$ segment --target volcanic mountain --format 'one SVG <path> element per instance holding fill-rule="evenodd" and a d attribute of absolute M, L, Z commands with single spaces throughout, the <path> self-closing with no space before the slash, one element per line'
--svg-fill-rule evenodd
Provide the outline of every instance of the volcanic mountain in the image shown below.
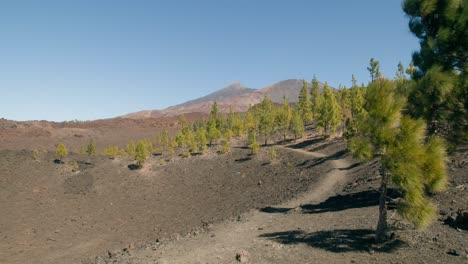
<path fill-rule="evenodd" d="M 149 110 L 131 113 L 121 117 L 126 118 L 135 119 L 150 118 L 169 117 L 192 113 L 209 113 L 212 104 L 216 101 L 221 112 L 228 112 L 230 107 L 235 112 L 244 112 L 248 110 L 249 106 L 257 104 L 267 95 L 275 103 L 281 103 L 284 95 L 290 102 L 297 102 L 300 91 L 303 85 L 303 81 L 296 79 L 289 79 L 268 86 L 261 89 L 256 89 L 248 88 L 237 82 L 231 84 L 226 87 L 200 98 L 182 103 L 162 110 Z"/>

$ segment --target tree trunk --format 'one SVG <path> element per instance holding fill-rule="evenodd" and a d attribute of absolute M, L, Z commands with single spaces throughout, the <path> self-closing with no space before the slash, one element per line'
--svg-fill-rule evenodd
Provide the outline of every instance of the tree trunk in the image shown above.
<path fill-rule="evenodd" d="M 267 138 L 265 138 L 265 141 L 264 146 L 267 146 Z"/>
<path fill-rule="evenodd" d="M 381 175 L 382 177 L 380 189 L 379 206 L 379 217 L 375 235 L 375 241 L 378 243 L 382 242 L 385 236 L 387 228 L 387 209 L 386 200 L 387 188 L 388 176 L 387 174 L 386 169 L 382 164 L 381 169 Z"/>

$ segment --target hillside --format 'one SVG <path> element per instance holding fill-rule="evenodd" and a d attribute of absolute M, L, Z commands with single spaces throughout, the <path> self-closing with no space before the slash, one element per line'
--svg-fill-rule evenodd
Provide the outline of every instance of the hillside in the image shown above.
<path fill-rule="evenodd" d="M 284 96 L 291 102 L 297 102 L 300 91 L 303 85 L 303 81 L 298 79 L 290 79 L 278 82 L 258 90 L 245 87 L 239 83 L 234 83 L 224 88 L 197 99 L 192 100 L 161 110 L 149 110 L 132 113 L 122 116 L 123 118 L 134 119 L 156 118 L 176 116 L 191 113 L 209 113 L 212 103 L 216 101 L 221 112 L 228 112 L 231 107 L 234 112 L 244 112 L 252 105 L 258 104 L 267 94 L 274 103 L 281 103 Z"/>

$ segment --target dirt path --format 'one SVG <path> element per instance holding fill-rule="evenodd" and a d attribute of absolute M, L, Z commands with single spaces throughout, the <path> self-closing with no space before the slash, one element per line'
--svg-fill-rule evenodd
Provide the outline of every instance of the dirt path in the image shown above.
<path fill-rule="evenodd" d="M 248 251 L 249 263 L 287 263 L 289 259 L 284 259 L 285 254 L 278 251 L 291 250 L 285 245 L 261 236 L 267 232 L 275 232 L 287 230 L 297 230 L 315 222 L 310 218 L 314 216 L 297 213 L 301 204 L 320 202 L 327 198 L 337 189 L 337 185 L 345 182 L 345 170 L 338 170 L 349 165 L 348 161 L 344 159 L 329 160 L 325 159 L 330 169 L 310 190 L 298 198 L 275 207 L 270 211 L 266 207 L 265 211 L 252 211 L 245 216 L 245 220 L 234 222 L 225 222 L 214 225 L 208 233 L 176 241 L 132 252 L 128 259 L 118 260 L 122 263 L 236 263 L 236 254 L 242 250 Z M 283 148 L 311 158 L 325 158 L 326 156 L 320 153 L 291 148 L 287 146 L 280 146 Z M 321 263 L 327 259 L 316 254 L 317 263 Z M 290 263 L 298 263 L 296 259 Z"/>

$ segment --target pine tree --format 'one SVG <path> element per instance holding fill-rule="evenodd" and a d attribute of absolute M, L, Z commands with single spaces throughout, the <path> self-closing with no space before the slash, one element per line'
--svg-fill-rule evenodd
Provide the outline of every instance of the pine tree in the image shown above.
<path fill-rule="evenodd" d="M 232 128 L 231 128 L 234 134 L 235 135 L 239 137 L 243 136 L 245 133 L 245 127 L 240 114 L 239 113 L 235 113 L 237 114 L 234 114 L 232 124 Z"/>
<path fill-rule="evenodd" d="M 299 100 L 297 103 L 297 108 L 304 121 L 305 124 L 309 124 L 311 123 L 313 119 L 312 112 L 312 103 L 309 95 L 308 84 L 304 79 L 303 82 L 303 86 L 300 92 L 299 96 Z"/>
<path fill-rule="evenodd" d="M 118 146 L 108 146 L 104 149 L 103 154 L 105 155 L 110 159 L 115 159 L 117 156 L 119 152 Z"/>
<path fill-rule="evenodd" d="M 320 108 L 320 105 L 323 99 L 320 89 L 319 83 L 315 75 L 311 83 L 312 84 L 311 91 L 311 110 L 313 114 L 313 116 L 315 119 L 317 115 Z"/>
<path fill-rule="evenodd" d="M 260 146 L 256 139 L 256 134 L 255 130 L 249 130 L 248 139 L 249 137 L 249 148 L 251 149 L 251 153 L 252 155 L 256 155 L 258 152 Z M 301 121 L 302 123 L 302 120 Z"/>
<path fill-rule="evenodd" d="M 276 148 L 275 147 L 271 147 L 269 150 L 269 156 L 271 161 L 275 160 L 277 156 Z"/>
<path fill-rule="evenodd" d="M 247 130 L 249 132 L 253 130 L 257 130 L 258 123 L 258 119 L 256 113 L 255 114 L 255 109 L 251 106 L 250 106 L 245 116 L 244 124 L 245 124 L 244 126 Z"/>
<path fill-rule="evenodd" d="M 334 94 L 329 87 L 326 82 L 323 89 L 323 101 L 319 110 L 319 114 L 317 120 L 317 126 L 324 130 L 325 134 L 331 133 L 335 132 L 336 128 L 341 122 L 341 111 L 340 107 L 337 102 Z"/>
<path fill-rule="evenodd" d="M 276 113 L 276 117 L 275 119 L 278 130 L 282 135 L 284 140 L 288 139 L 287 138 L 287 134 L 289 130 L 292 116 L 292 110 L 288 101 L 286 97 L 284 95 L 283 100 L 283 102 L 282 107 L 277 109 Z"/>
<path fill-rule="evenodd" d="M 369 84 L 366 96 L 366 101 L 364 114 L 360 115 L 357 121 L 357 133 L 348 143 L 348 147 L 355 156 L 362 160 L 368 160 L 376 157 L 380 159 L 381 167 L 380 173 L 382 177 L 380 189 L 379 208 L 379 218 L 375 237 L 377 242 L 382 242 L 387 228 L 387 218 L 386 195 L 388 182 L 391 181 L 404 193 L 403 200 L 398 206 L 398 212 L 406 219 L 413 223 L 416 227 L 421 228 L 427 227 L 434 218 L 435 214 L 435 207 L 425 196 L 425 189 L 434 192 L 443 190 L 446 184 L 445 157 L 445 151 L 441 140 L 432 136 L 425 145 L 425 128 L 424 123 L 402 115 L 402 110 L 405 104 L 404 98 L 396 92 L 395 83 L 388 80 L 380 79 Z"/>
<path fill-rule="evenodd" d="M 294 139 L 296 139 L 303 136 L 305 131 L 304 124 L 302 118 L 297 110 L 295 110 L 292 112 L 291 125 L 291 129 L 294 134 Z"/>
<path fill-rule="evenodd" d="M 136 146 L 134 141 L 130 141 L 126 146 L 125 150 L 128 155 L 129 156 L 133 159 L 134 155 L 135 157 L 136 151 Z"/>
<path fill-rule="evenodd" d="M 134 159 L 138 168 L 142 168 L 143 165 L 147 158 L 148 153 L 144 142 L 139 140 L 136 146 Z"/>
<path fill-rule="evenodd" d="M 221 154 L 225 154 L 229 152 L 230 150 L 229 140 L 227 139 L 223 139 L 222 141 L 222 145 Z"/>
<path fill-rule="evenodd" d="M 198 145 L 198 149 L 203 153 L 206 151 L 207 145 L 206 131 L 205 128 L 201 127 L 199 127 L 196 132 L 196 134 L 195 138 Z"/>
<path fill-rule="evenodd" d="M 86 152 L 88 155 L 89 156 L 93 156 L 97 153 L 96 152 L 95 146 L 93 140 L 90 140 L 87 146 L 87 148 Z"/>
<path fill-rule="evenodd" d="M 210 146 L 217 142 L 221 137 L 221 131 L 217 128 L 216 124 L 216 120 L 212 119 L 208 121 L 207 128 L 207 138 L 209 142 Z"/>
<path fill-rule="evenodd" d="M 416 118 L 424 118 L 428 124 L 429 133 L 443 136 L 455 143 L 468 140 L 468 99 L 466 86 L 467 82 L 467 50 L 468 42 L 466 35 L 468 24 L 468 18 L 466 8 L 466 1 L 450 0 L 441 1 L 427 0 L 404 0 L 403 9 L 410 19 L 409 27 L 412 32 L 419 40 L 420 50 L 413 53 L 413 60 L 415 67 L 412 76 L 415 81 L 413 88 L 409 93 L 409 114 Z"/>
<path fill-rule="evenodd" d="M 56 149 L 56 154 L 59 158 L 60 163 L 62 163 L 64 158 L 68 155 L 68 152 L 64 144 L 62 143 L 58 145 Z"/>
<path fill-rule="evenodd" d="M 375 58 L 371 58 L 370 61 L 370 66 L 366 68 L 369 72 L 371 77 L 371 81 L 377 80 L 378 79 L 382 77 L 382 75 L 380 71 L 380 65 L 379 61 L 374 59 Z"/>
<path fill-rule="evenodd" d="M 170 142 L 169 135 L 168 131 L 165 128 L 161 131 L 160 136 L 160 143 L 164 146 L 162 147 L 167 148 L 169 146 Z"/>
<path fill-rule="evenodd" d="M 213 143 L 218 141 L 221 137 L 222 136 L 221 131 L 221 124 L 220 115 L 219 117 L 217 102 L 215 101 L 212 106 L 210 113 L 209 119 L 208 121 L 206 131 L 207 129 L 207 135 L 206 135 L 209 142 L 210 146 L 214 144 Z"/>
<path fill-rule="evenodd" d="M 268 140 L 272 134 L 274 130 L 274 116 L 273 105 L 271 101 L 266 94 L 264 98 L 262 101 L 258 110 L 259 119 L 259 123 L 258 127 L 260 135 L 264 136 L 264 144 L 266 145 L 268 144 Z"/>
<path fill-rule="evenodd" d="M 353 74 L 352 79 L 352 85 L 350 93 L 351 113 L 351 119 L 354 120 L 363 110 L 364 100 L 364 96 L 363 89 L 358 86 L 355 78 Z"/>

